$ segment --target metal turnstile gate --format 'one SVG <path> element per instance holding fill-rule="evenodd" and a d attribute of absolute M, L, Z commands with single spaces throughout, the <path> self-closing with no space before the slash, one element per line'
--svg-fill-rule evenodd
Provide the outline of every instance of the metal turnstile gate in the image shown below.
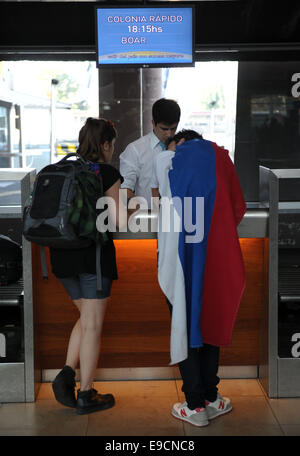
<path fill-rule="evenodd" d="M 262 310 L 261 333 L 261 346 L 259 370 L 259 378 L 262 385 L 269 397 L 300 397 L 300 169 L 271 169 L 260 166 L 260 198 L 263 205 L 269 208 L 269 237 L 265 241 L 264 270 L 264 296 Z"/>
<path fill-rule="evenodd" d="M 6 168 L 0 170 L 0 233 L 8 236 L 22 245 L 23 267 L 23 276 L 17 283 L 0 287 L 0 403 L 11 402 L 34 402 L 41 380 L 41 372 L 36 354 L 37 341 L 35 337 L 34 313 L 35 313 L 33 298 L 31 244 L 22 237 L 22 217 L 24 206 L 30 195 L 31 187 L 35 174 L 35 170 Z"/>

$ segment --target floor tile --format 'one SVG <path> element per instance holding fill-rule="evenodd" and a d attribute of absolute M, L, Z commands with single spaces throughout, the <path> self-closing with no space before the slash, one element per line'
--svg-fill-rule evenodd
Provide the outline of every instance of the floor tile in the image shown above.
<path fill-rule="evenodd" d="M 171 414 L 171 408 L 174 401 L 173 396 L 157 397 L 125 395 L 123 394 L 117 399 L 115 407 L 105 411 L 92 414 L 89 417 L 88 430 L 87 435 L 100 435 L 111 436 L 115 435 L 124 436 L 180 436 L 184 436 L 183 424 L 174 420 Z"/>
<path fill-rule="evenodd" d="M 111 393 L 115 396 L 116 402 L 116 406 L 109 410 L 94 413 L 89 415 L 85 415 L 88 419 L 88 435 L 183 435 L 183 427 L 181 423 L 174 423 L 170 416 L 170 411 L 172 404 L 178 400 L 176 385 L 174 380 L 168 381 L 111 381 L 95 382 L 93 387 L 103 393 Z M 50 399 L 54 400 L 51 383 L 45 383 L 41 385 L 38 397 L 38 401 L 41 403 Z M 75 386 L 79 389 L 79 383 Z M 160 414 L 160 408 L 164 411 Z M 157 419 L 158 413 L 161 416 Z M 167 414 L 168 418 L 164 418 Z"/>
<path fill-rule="evenodd" d="M 35 436 L 39 435 L 37 432 L 37 430 L 33 428 L 20 428 L 20 429 L 13 427 L 15 428 L 11 428 L 3 429 L 0 427 L 0 436 L 4 437 L 5 436 L 9 437 L 10 436 L 26 436 L 30 437 L 31 436 Z"/>
<path fill-rule="evenodd" d="M 54 398 L 54 395 L 52 389 L 52 383 L 42 383 L 40 386 L 37 396 L 37 401 L 44 400 L 49 400 Z"/>
<path fill-rule="evenodd" d="M 270 407 L 266 398 L 265 397 L 255 396 L 247 397 L 241 396 L 237 396 L 232 399 L 233 410 L 225 416 L 223 418 L 227 420 L 229 425 L 239 425 L 255 423 L 258 426 L 265 424 L 272 425 L 277 425 L 278 423 Z"/>
<path fill-rule="evenodd" d="M 230 397 L 239 396 L 264 396 L 262 389 L 256 379 L 246 379 L 240 380 L 226 379 L 222 379 L 218 385 L 221 395 Z"/>
<path fill-rule="evenodd" d="M 285 435 L 288 436 L 300 436 L 300 425 L 281 425 L 282 428 Z"/>
<path fill-rule="evenodd" d="M 88 419 L 86 416 L 81 416 L 77 415 L 74 409 L 63 407 L 54 400 L 38 400 L 34 403 L 20 404 L 3 404 L 0 410 L 0 435 L 31 435 L 62 436 L 85 435 L 87 431 Z"/>
<path fill-rule="evenodd" d="M 165 380 L 161 381 L 117 381 L 94 382 L 94 388 L 101 392 L 105 393 L 108 392 L 114 394 L 119 397 L 121 396 L 144 397 L 149 397 L 158 398 L 167 396 L 174 396 L 174 398 L 177 398 L 177 392 L 176 385 L 174 380 Z"/>
<path fill-rule="evenodd" d="M 184 423 L 185 433 L 186 436 L 233 436 L 237 437 L 238 436 L 242 437 L 251 436 L 284 436 L 283 432 L 279 425 L 268 425 L 258 426 L 254 423 L 233 426 L 225 423 L 221 423 L 211 422 L 208 426 L 201 428 L 197 428 Z M 224 419 L 225 417 L 221 418 Z"/>
<path fill-rule="evenodd" d="M 20 403 L 10 403 L 8 404 L 3 404 L 0 410 L 0 429 L 12 428 L 16 428 L 20 429 L 24 427 L 32 427 L 37 423 L 36 418 L 36 409 L 37 403 L 28 404 Z"/>
<path fill-rule="evenodd" d="M 293 398 L 285 398 L 283 399 L 280 398 L 276 399 L 268 399 L 270 405 L 276 417 L 280 424 L 296 425 L 300 425 L 300 398 L 295 399 Z"/>
<path fill-rule="evenodd" d="M 116 399 L 116 406 L 108 410 L 82 416 L 77 415 L 75 410 L 62 406 L 55 400 L 52 390 L 51 383 L 42 383 L 36 403 L 16 403 L 0 404 L 0 436 L 12 436 L 16 435 L 25 436 L 114 436 L 199 436 L 300 436 L 300 398 L 269 399 L 264 393 L 257 379 L 221 379 L 219 389 L 222 395 L 230 397 L 233 403 L 233 411 L 210 422 L 209 426 L 198 428 L 176 419 L 171 414 L 171 409 L 174 402 L 184 401 L 184 396 L 181 390 L 182 380 L 132 381 L 107 381 L 95 382 L 94 387 L 101 393 L 113 393 Z M 79 383 L 75 386 L 79 388 Z"/>
<path fill-rule="evenodd" d="M 186 435 L 238 435 L 242 436 L 251 435 L 283 435 L 282 430 L 266 400 L 264 397 L 252 396 L 250 401 L 248 397 L 236 396 L 233 400 L 233 410 L 225 415 L 212 420 L 208 426 L 204 428 L 197 428 L 186 423 L 184 423 L 185 431 Z"/>

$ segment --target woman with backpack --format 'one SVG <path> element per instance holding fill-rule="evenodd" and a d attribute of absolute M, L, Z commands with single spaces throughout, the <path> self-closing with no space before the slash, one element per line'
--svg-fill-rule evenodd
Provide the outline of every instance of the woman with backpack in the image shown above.
<path fill-rule="evenodd" d="M 101 253 L 102 291 L 97 290 L 96 261 L 96 251 L 95 244 L 83 249 L 49 249 L 53 274 L 61 281 L 80 313 L 80 317 L 73 328 L 69 341 L 66 360 L 66 364 L 53 381 L 52 387 L 57 401 L 66 406 L 76 408 L 78 414 L 85 414 L 110 408 L 114 405 L 115 401 L 112 394 L 99 394 L 92 386 L 99 355 L 102 326 L 113 280 L 118 279 L 116 262 L 115 249 L 111 234 L 108 232 L 108 241 L 102 246 Z M 118 170 L 109 164 L 114 150 L 114 145 L 117 133 L 112 123 L 106 119 L 88 118 L 79 135 L 79 146 L 77 152 L 84 160 L 88 161 L 90 169 L 102 180 L 104 196 L 112 198 L 119 209 L 115 215 L 115 222 L 117 227 L 127 222 L 127 213 L 124 205 L 119 203 L 119 190 L 123 179 Z M 80 362 L 80 386 L 76 401 L 75 392 L 75 372 L 78 362 Z"/>

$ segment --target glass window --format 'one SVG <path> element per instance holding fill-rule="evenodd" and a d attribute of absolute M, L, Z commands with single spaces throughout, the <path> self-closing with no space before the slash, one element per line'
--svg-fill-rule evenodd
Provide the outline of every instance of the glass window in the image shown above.
<path fill-rule="evenodd" d="M 171 68 L 167 70 L 164 83 L 165 88 L 164 93 L 164 97 L 174 99 L 179 103 L 182 112 L 180 124 L 177 128 L 193 129 L 202 134 L 204 139 L 211 140 L 222 146 L 228 150 L 232 159 L 234 159 L 235 147 L 235 134 L 237 90 L 238 62 L 232 61 L 218 61 L 214 62 L 197 62 L 193 68 Z"/>
<path fill-rule="evenodd" d="M 87 118 L 99 116 L 98 83 L 98 72 L 95 62 L 84 61 L 80 62 L 61 61 L 2 61 L 1 66 L 3 76 L 9 73 L 10 77 L 0 79 L 0 83 L 4 89 L 0 98 L 0 103 L 14 100 L 11 112 L 11 132 L 8 127 L 8 109 L 0 106 L 0 150 L 8 150 L 9 143 L 14 153 L 23 153 L 23 167 L 37 168 L 37 172 L 52 161 L 60 160 L 66 153 L 76 150 L 79 130 Z M 20 167 L 19 155 L 7 159 L 6 167 Z M 2 99 L 9 93 L 9 100 Z M 53 84 L 52 80 L 58 83 Z"/>
<path fill-rule="evenodd" d="M 20 182 L 16 181 L 1 181 L 0 184 L 0 206 L 16 206 L 21 205 L 21 186 Z"/>

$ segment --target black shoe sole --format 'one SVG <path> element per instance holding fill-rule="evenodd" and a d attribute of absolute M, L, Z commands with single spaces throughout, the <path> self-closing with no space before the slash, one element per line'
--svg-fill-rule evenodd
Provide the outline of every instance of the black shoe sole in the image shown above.
<path fill-rule="evenodd" d="M 106 404 L 98 404 L 92 405 L 88 407 L 80 408 L 77 407 L 77 414 L 81 415 L 88 414 L 99 411 L 105 410 L 111 408 L 115 405 L 115 401 L 113 399 L 113 401 L 105 403 Z"/>
<path fill-rule="evenodd" d="M 57 383 L 52 383 L 52 389 L 54 393 L 55 399 L 61 404 L 68 407 L 72 408 L 76 408 L 77 404 L 75 399 L 74 401 L 66 399 L 65 394 L 64 388 L 60 385 L 55 384 Z"/>

